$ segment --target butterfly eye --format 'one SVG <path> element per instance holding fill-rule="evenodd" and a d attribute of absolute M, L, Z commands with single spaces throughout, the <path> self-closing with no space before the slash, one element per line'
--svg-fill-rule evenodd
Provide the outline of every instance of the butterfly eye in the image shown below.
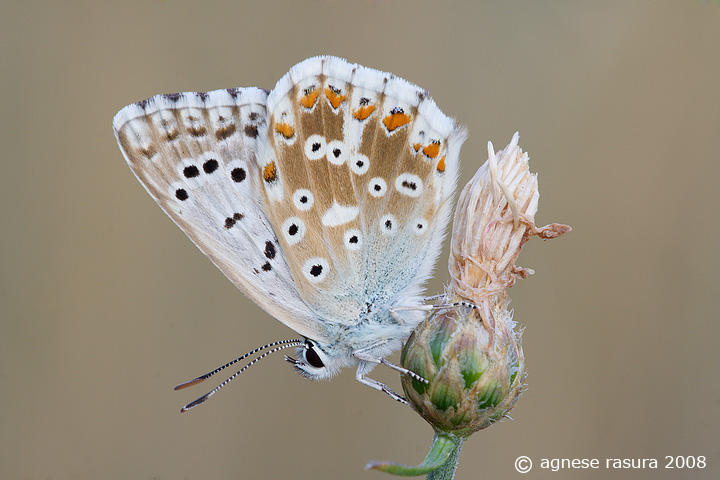
<path fill-rule="evenodd" d="M 304 351 L 305 360 L 306 360 L 308 364 L 316 368 L 324 368 L 324 365 L 318 354 L 315 350 L 312 344 L 308 342 Z"/>

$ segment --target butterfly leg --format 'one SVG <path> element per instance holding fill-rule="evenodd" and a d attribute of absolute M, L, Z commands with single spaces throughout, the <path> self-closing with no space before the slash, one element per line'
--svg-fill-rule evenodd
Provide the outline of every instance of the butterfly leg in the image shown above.
<path fill-rule="evenodd" d="M 416 380 L 428 384 L 428 380 L 413 372 L 400 366 L 394 364 L 383 358 L 378 358 L 368 354 L 361 350 L 354 352 L 354 356 L 363 362 L 370 364 L 379 364 L 384 365 L 402 374 L 407 375 Z M 368 372 L 369 368 L 361 372 L 364 379 L 364 373 Z M 369 348 L 374 348 L 378 345 L 376 344 Z M 357 371 L 360 372 L 360 367 Z M 386 388 L 388 387 L 382 385 Z"/>
<path fill-rule="evenodd" d="M 427 302 L 432 300 L 436 300 L 445 296 L 444 294 L 437 294 L 439 295 L 435 295 L 423 297 L 423 302 Z"/>
<path fill-rule="evenodd" d="M 371 379 L 365 376 L 367 371 L 372 367 L 365 362 L 361 362 L 356 372 L 356 379 L 361 383 L 377 390 L 385 393 L 395 400 L 408 406 L 409 404 L 406 398 L 400 395 L 381 382 Z"/>
<path fill-rule="evenodd" d="M 473 309 L 479 309 L 479 307 L 475 304 L 470 302 L 460 301 L 458 302 L 454 302 L 449 304 L 433 305 L 434 308 L 448 308 L 457 307 L 461 306 Z"/>
<path fill-rule="evenodd" d="M 419 305 L 415 306 L 403 306 L 393 307 L 389 310 L 391 314 L 396 313 L 402 311 L 429 311 L 436 307 L 435 305 Z"/>
<path fill-rule="evenodd" d="M 417 305 L 419 306 L 395 307 L 389 309 L 390 316 L 401 325 L 406 323 L 406 319 L 405 319 L 398 313 L 404 311 L 430 311 L 435 307 L 432 305 Z"/>
<path fill-rule="evenodd" d="M 400 318 L 397 312 L 406 311 L 428 311 L 453 308 L 461 306 L 474 309 L 478 309 L 480 307 L 470 302 L 460 301 L 458 302 L 428 305 L 394 307 L 390 309 L 390 313 L 393 318 L 400 321 Z M 435 297 L 427 297 L 427 299 L 431 299 Z"/>
<path fill-rule="evenodd" d="M 402 321 L 400 315 L 395 312 L 401 311 L 418 310 L 422 311 L 445 310 L 453 308 L 462 307 L 469 308 L 475 310 L 481 310 L 479 306 L 471 302 L 461 301 L 457 302 L 429 305 L 425 305 L 414 307 L 395 307 L 390 310 L 390 316 L 400 322 Z M 494 321 L 491 316 L 488 319 L 490 327 L 494 329 Z M 425 319 L 426 325 L 428 321 L 427 315 Z"/>

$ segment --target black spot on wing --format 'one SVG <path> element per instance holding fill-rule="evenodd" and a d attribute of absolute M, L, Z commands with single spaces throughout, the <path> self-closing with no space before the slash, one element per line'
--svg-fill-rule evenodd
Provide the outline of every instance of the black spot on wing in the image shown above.
<path fill-rule="evenodd" d="M 194 165 L 189 165 L 183 169 L 183 175 L 187 178 L 193 178 L 199 176 L 200 173 L 198 168 Z"/>
<path fill-rule="evenodd" d="M 402 182 L 402 186 L 406 188 L 408 188 L 414 191 L 417 190 L 417 186 L 415 182 L 412 182 L 405 180 Z"/>
<path fill-rule="evenodd" d="M 219 166 L 218 160 L 214 159 L 209 159 L 203 163 L 203 169 L 206 174 L 210 174 L 217 170 Z"/>
<path fill-rule="evenodd" d="M 234 225 L 244 217 L 244 215 L 236 212 L 230 217 L 226 217 L 224 225 L 226 229 L 231 229 Z"/>
<path fill-rule="evenodd" d="M 237 167 L 239 168 L 234 168 L 231 172 L 231 177 L 234 182 L 239 183 L 246 179 L 246 171 L 242 168 Z"/>
<path fill-rule="evenodd" d="M 267 258 L 271 260 L 275 258 L 276 254 L 276 249 L 274 245 L 271 241 L 266 241 L 264 253 Z"/>
<path fill-rule="evenodd" d="M 247 137 L 251 138 L 255 138 L 257 137 L 259 133 L 257 125 L 249 124 L 244 128 L 244 132 Z"/>

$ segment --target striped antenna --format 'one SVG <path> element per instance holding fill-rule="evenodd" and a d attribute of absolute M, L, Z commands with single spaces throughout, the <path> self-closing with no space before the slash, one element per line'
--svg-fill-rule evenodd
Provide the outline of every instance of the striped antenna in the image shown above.
<path fill-rule="evenodd" d="M 185 412 L 194 407 L 204 402 L 240 374 L 256 363 L 260 360 L 271 354 L 284 349 L 303 345 L 305 342 L 299 339 L 285 340 L 273 342 L 257 348 L 218 368 L 206 374 L 189 381 L 180 384 L 174 387 L 174 391 L 184 389 L 202 382 L 213 375 L 238 362 L 267 348 L 272 348 L 263 353 L 251 361 L 231 376 L 205 395 L 186 405 L 180 411 Z"/>

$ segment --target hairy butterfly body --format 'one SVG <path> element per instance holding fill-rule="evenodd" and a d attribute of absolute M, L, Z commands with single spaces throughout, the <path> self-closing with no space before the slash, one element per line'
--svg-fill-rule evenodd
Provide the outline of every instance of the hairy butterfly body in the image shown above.
<path fill-rule="evenodd" d="M 158 204 L 239 289 L 270 314 L 306 338 L 273 348 L 298 347 L 299 359 L 288 358 L 302 375 L 316 379 L 331 377 L 343 367 L 358 366 L 357 379 L 400 400 L 389 388 L 365 376 L 383 357 L 398 349 L 420 319 L 419 312 L 397 307 L 420 307 L 422 284 L 430 274 L 439 251 L 449 217 L 457 177 L 460 147 L 466 136 L 465 130 L 441 111 L 422 89 L 392 75 L 327 56 L 311 58 L 293 67 L 270 92 L 248 88 L 161 95 L 125 107 L 116 116 L 113 124 L 118 143 L 132 170 Z"/>

